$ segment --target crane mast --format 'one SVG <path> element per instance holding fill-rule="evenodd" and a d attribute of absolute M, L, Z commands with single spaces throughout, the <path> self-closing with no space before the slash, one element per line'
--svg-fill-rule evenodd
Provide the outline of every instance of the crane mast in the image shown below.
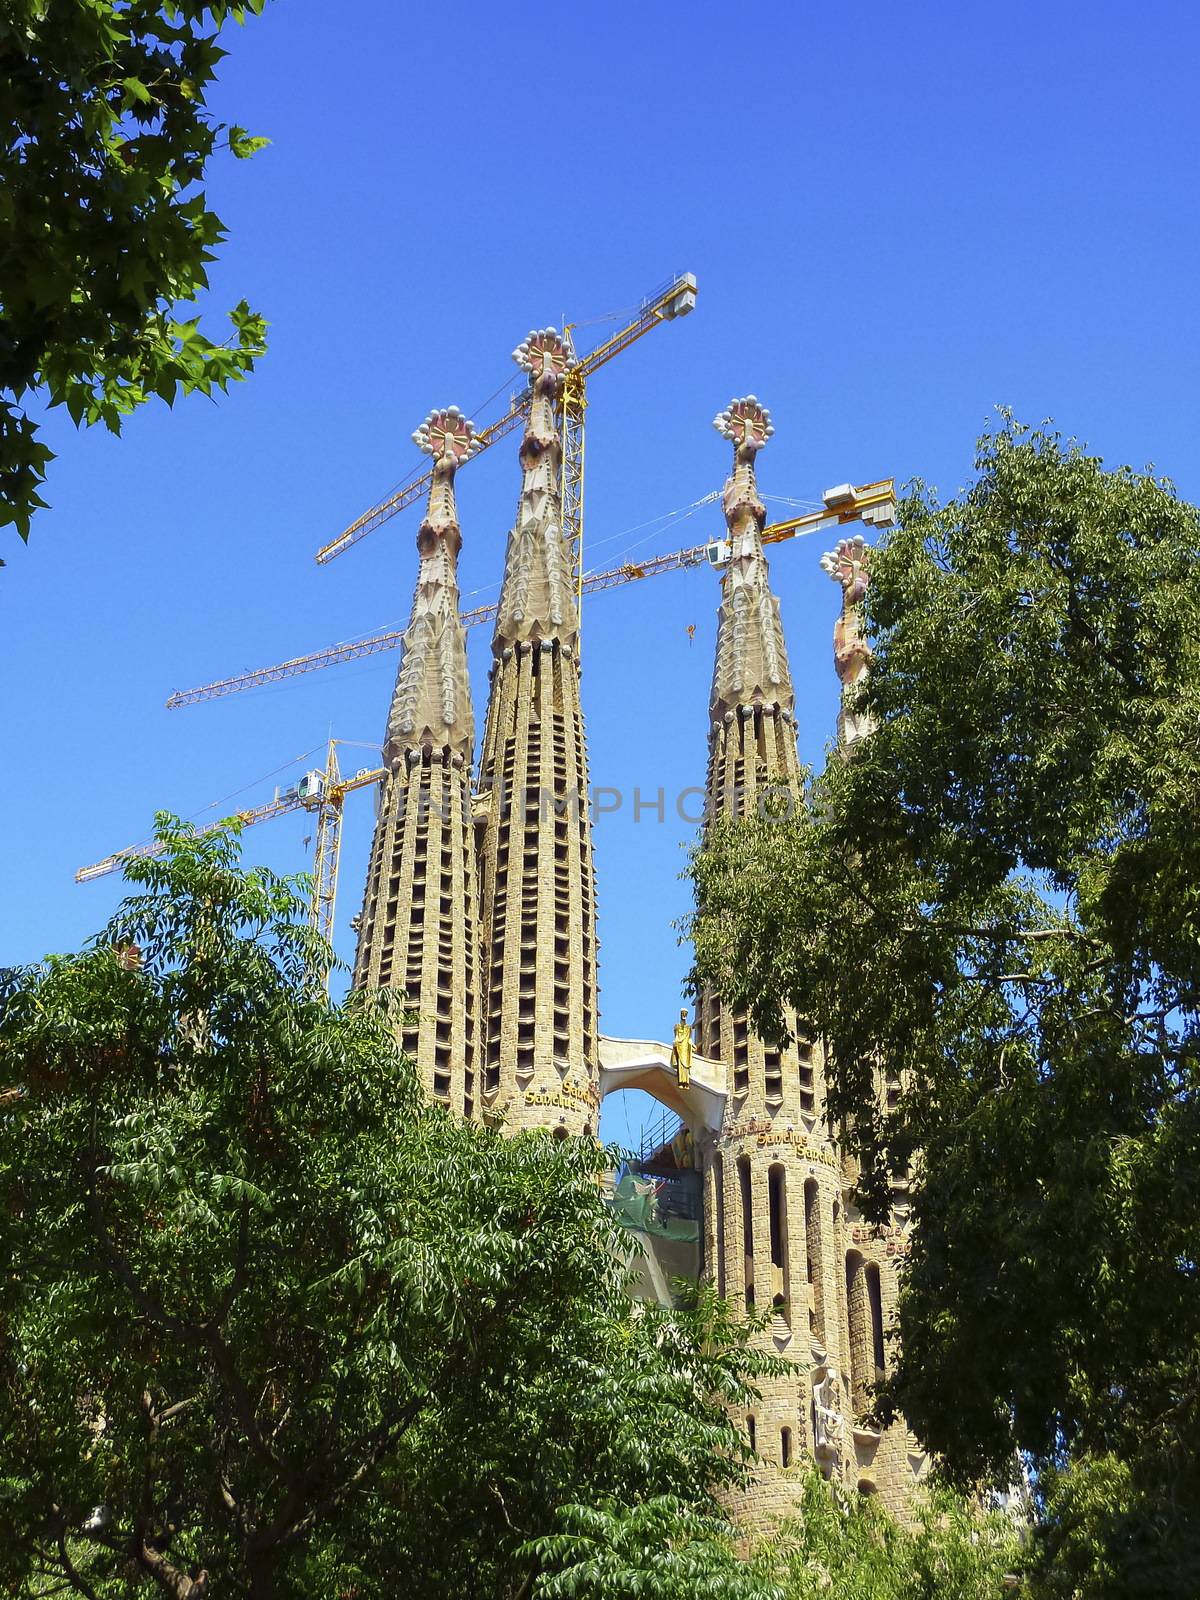
<path fill-rule="evenodd" d="M 317 820 L 309 913 L 310 924 L 328 943 L 332 943 L 338 881 L 344 797 L 347 793 L 380 782 L 386 775 L 384 768 L 359 769 L 352 777 L 342 778 L 335 749 L 340 741 L 329 740 L 324 770 L 312 769 L 292 789 L 262 805 L 235 813 L 233 819 L 248 827 L 299 810 L 315 812 Z M 117 870 L 127 861 L 160 855 L 164 847 L 155 841 L 124 849 L 75 872 L 75 882 L 88 882 Z M 211 832 L 223 825 L 220 821 L 201 831 Z"/>
<path fill-rule="evenodd" d="M 656 326 L 690 313 L 696 304 L 697 280 L 692 273 L 677 274 L 643 298 L 636 317 L 596 348 L 570 366 L 564 377 L 560 406 L 560 432 L 563 444 L 561 491 L 561 524 L 572 551 L 579 599 L 584 592 L 583 575 L 585 429 L 588 378 Z M 574 325 L 568 323 L 563 333 L 574 356 Z"/>
<path fill-rule="evenodd" d="M 316 807 L 317 816 L 310 915 L 311 926 L 332 945 L 340 855 L 344 796 L 347 791 L 342 782 L 336 755 L 335 741 L 330 739 L 328 747 L 322 798 Z M 379 779 L 384 775 L 381 768 L 376 775 Z"/>

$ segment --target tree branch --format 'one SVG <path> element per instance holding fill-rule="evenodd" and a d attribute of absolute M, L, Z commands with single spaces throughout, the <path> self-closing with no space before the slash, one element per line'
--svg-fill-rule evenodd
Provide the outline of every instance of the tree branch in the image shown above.
<path fill-rule="evenodd" d="M 365 1441 L 366 1455 L 346 1478 L 313 1503 L 305 1514 L 274 1536 L 274 1543 L 281 1545 L 286 1544 L 311 1528 L 320 1516 L 334 1507 L 371 1472 L 386 1452 L 400 1439 L 421 1413 L 427 1396 L 424 1392 L 389 1423 L 380 1425 Z M 272 1533 L 280 1519 L 278 1515 L 268 1533 Z"/>
<path fill-rule="evenodd" d="M 99 1600 L 97 1593 L 92 1586 L 75 1567 L 67 1548 L 66 1537 L 65 1518 L 61 1518 L 57 1534 L 57 1544 L 61 1565 L 68 1581 L 76 1592 L 86 1597 L 86 1600 Z"/>
<path fill-rule="evenodd" d="M 248 1198 L 243 1196 L 240 1210 L 237 1239 L 234 1257 L 234 1267 L 230 1282 L 213 1315 L 212 1325 L 219 1327 L 227 1318 L 237 1295 L 244 1284 L 248 1257 L 250 1207 Z"/>
<path fill-rule="evenodd" d="M 94 1105 L 89 1156 L 87 1204 L 100 1253 L 143 1314 L 179 1338 L 196 1341 L 202 1330 L 166 1311 L 140 1285 L 128 1260 L 119 1252 L 109 1236 L 96 1187 L 96 1180 L 98 1175 L 96 1109 Z"/>
<path fill-rule="evenodd" d="M 999 943 L 1013 942 L 1034 943 L 1056 938 L 1065 938 L 1099 948 L 1100 942 L 1079 929 L 1060 927 L 1025 930 L 982 927 L 928 919 L 920 923 L 902 925 L 901 932 L 914 933 L 922 931 L 946 932 L 957 936 Z"/>
<path fill-rule="evenodd" d="M 203 1600 L 208 1593 L 208 1573 L 203 1570 L 193 1579 L 172 1563 L 162 1554 L 141 1537 L 134 1552 L 136 1559 L 145 1570 L 173 1600 Z"/>
<path fill-rule="evenodd" d="M 154 1420 L 157 1428 L 196 1403 L 200 1396 L 197 1395 L 174 1403 L 161 1412 L 155 1414 Z"/>
<path fill-rule="evenodd" d="M 1079 609 L 1079 597 L 1069 574 L 1064 566 L 1048 557 L 1049 563 L 1067 580 L 1066 610 L 1069 621 L 1087 640 L 1102 660 L 1120 677 L 1131 694 L 1141 696 L 1145 694 L 1145 687 L 1135 678 L 1126 664 L 1122 662 L 1102 643 L 1096 630 L 1082 616 Z"/>
<path fill-rule="evenodd" d="M 236 1414 L 252 1451 L 260 1462 L 285 1476 L 289 1475 L 286 1468 L 262 1434 L 249 1391 L 238 1373 L 232 1352 L 224 1341 L 219 1328 L 211 1325 L 205 1331 L 205 1342 L 220 1376 L 226 1385 L 234 1405 Z"/>

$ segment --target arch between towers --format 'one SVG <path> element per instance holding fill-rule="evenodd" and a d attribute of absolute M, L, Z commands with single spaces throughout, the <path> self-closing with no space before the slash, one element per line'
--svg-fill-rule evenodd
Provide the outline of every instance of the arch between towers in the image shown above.
<path fill-rule="evenodd" d="M 658 1041 L 601 1038 L 599 1042 L 599 1092 L 601 1103 L 606 1095 L 629 1089 L 640 1089 L 681 1118 L 691 1137 L 692 1152 L 681 1171 L 675 1166 L 674 1142 L 644 1163 L 636 1161 L 614 1173 L 614 1197 L 623 1221 L 640 1239 L 631 1252 L 632 1293 L 668 1306 L 674 1302 L 675 1280 L 698 1280 L 704 1272 L 708 1232 L 713 1227 L 698 1154 L 721 1129 L 726 1101 L 725 1074 L 721 1063 L 693 1054 L 687 1083 L 682 1085 L 671 1059 L 671 1047 Z"/>
<path fill-rule="evenodd" d="M 688 1086 L 680 1085 L 677 1072 L 671 1063 L 671 1047 L 658 1041 L 621 1039 L 601 1037 L 599 1044 L 599 1091 L 601 1102 L 607 1094 L 627 1089 L 641 1089 L 678 1114 L 695 1136 L 717 1133 L 721 1128 L 726 1100 L 725 1071 L 720 1062 L 693 1054 Z"/>

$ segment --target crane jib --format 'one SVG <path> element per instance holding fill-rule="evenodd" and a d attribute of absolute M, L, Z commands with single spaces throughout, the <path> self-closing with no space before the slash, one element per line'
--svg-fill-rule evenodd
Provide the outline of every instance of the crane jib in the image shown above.
<path fill-rule="evenodd" d="M 405 630 L 388 630 L 352 642 L 344 642 L 280 663 L 172 694 L 165 704 L 172 710 L 400 647 Z M 895 512 L 894 479 L 883 479 L 861 487 L 838 486 L 836 504 L 829 499 L 836 491 L 827 491 L 824 508 L 769 525 L 762 533 L 763 544 L 772 544 L 850 522 L 863 521 L 882 528 L 891 525 Z M 706 563 L 719 567 L 723 563 L 722 540 L 716 540 L 583 576 L 580 586 L 581 594 L 601 592 L 637 580 Z M 495 620 L 497 606 L 491 603 L 460 614 L 464 628 Z"/>
<path fill-rule="evenodd" d="M 696 303 L 697 283 L 694 274 L 686 273 L 676 276 L 642 302 L 637 317 L 581 360 L 576 370 L 581 380 L 585 379 L 655 326 L 690 313 Z M 321 547 L 315 558 L 319 564 L 325 564 L 347 551 L 380 526 L 421 497 L 431 481 L 432 471 L 426 472 L 365 512 L 333 540 Z M 514 430 L 528 413 L 528 392 L 515 399 L 507 414 L 477 434 L 475 455 Z M 582 483 L 572 493 L 564 496 L 582 505 Z"/>

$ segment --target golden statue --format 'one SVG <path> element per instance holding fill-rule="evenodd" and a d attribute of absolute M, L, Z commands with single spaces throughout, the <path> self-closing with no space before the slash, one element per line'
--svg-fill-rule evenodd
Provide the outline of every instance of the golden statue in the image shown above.
<path fill-rule="evenodd" d="M 675 1025 L 670 1064 L 676 1071 L 679 1085 L 686 1088 L 689 1084 L 693 1050 L 692 1032 L 688 1020 L 687 1008 L 680 1010 L 680 1021 Z"/>

